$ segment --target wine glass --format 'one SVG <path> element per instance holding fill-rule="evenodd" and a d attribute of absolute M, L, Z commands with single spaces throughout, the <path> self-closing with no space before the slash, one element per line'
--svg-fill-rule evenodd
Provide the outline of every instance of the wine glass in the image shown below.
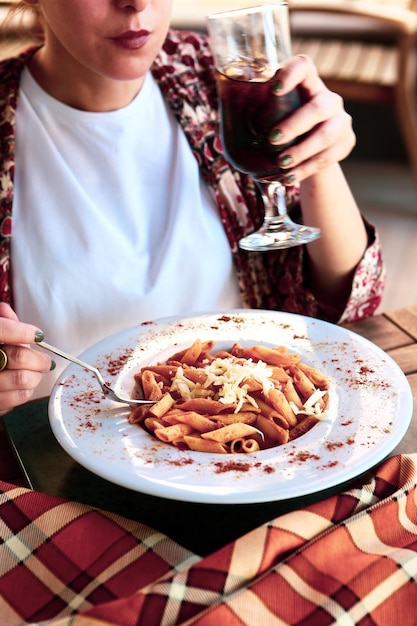
<path fill-rule="evenodd" d="M 222 140 L 226 158 L 238 170 L 251 176 L 259 187 L 265 208 L 264 222 L 260 229 L 239 241 L 239 246 L 245 250 L 262 251 L 292 247 L 315 240 L 320 236 L 320 229 L 294 223 L 287 213 L 285 185 L 281 181 L 285 173 L 278 165 L 278 155 L 290 145 L 273 146 L 268 140 L 268 134 L 274 125 L 302 104 L 297 89 L 283 96 L 273 95 L 272 89 L 276 79 L 276 74 L 284 61 L 291 57 L 291 45 L 288 7 L 285 1 L 271 4 L 213 14 L 206 19 L 216 71 L 217 90 L 219 99 Z"/>

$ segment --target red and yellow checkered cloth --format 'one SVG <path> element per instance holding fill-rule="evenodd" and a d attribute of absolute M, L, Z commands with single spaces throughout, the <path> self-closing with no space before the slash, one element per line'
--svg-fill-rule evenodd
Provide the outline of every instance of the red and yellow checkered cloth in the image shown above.
<path fill-rule="evenodd" d="M 323 501 L 280 517 L 258 528 L 208 557 L 200 558 L 153 529 L 106 512 L 0 482 L 0 626 L 27 624 L 55 626 L 175 626 L 290 626 L 360 625 L 417 625 L 417 454 L 392 457 L 380 465 L 367 482 Z"/>

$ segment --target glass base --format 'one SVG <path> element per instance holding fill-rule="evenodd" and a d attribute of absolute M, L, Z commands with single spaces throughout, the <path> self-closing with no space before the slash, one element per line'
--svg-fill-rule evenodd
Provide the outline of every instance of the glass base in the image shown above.
<path fill-rule="evenodd" d="M 318 228 L 299 225 L 291 222 L 285 223 L 264 225 L 261 229 L 247 236 L 239 241 L 239 247 L 248 251 L 266 251 L 289 248 L 308 243 L 320 237 L 321 232 Z"/>

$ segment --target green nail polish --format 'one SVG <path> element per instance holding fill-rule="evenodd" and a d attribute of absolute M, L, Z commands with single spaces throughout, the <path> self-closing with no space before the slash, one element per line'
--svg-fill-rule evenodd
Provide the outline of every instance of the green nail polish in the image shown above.
<path fill-rule="evenodd" d="M 44 339 L 44 333 L 41 331 L 37 331 L 36 333 L 35 331 L 35 336 L 34 341 L 37 343 L 42 342 Z"/>
<path fill-rule="evenodd" d="M 56 367 L 56 363 L 53 359 L 51 362 L 50 371 L 53 371 Z"/>
<path fill-rule="evenodd" d="M 280 81 L 276 81 L 272 87 L 272 91 L 276 93 L 280 92 L 282 89 L 282 82 Z"/>
<path fill-rule="evenodd" d="M 286 182 L 291 185 L 291 184 L 295 182 L 296 178 L 295 175 L 291 174 L 286 177 Z"/>
<path fill-rule="evenodd" d="M 280 140 L 282 136 L 282 131 L 278 129 L 273 129 L 269 134 L 269 140 L 274 143 Z"/>
<path fill-rule="evenodd" d="M 281 157 L 280 156 L 279 162 L 281 166 L 285 167 L 289 165 L 292 161 L 292 157 L 289 155 L 285 155 Z"/>

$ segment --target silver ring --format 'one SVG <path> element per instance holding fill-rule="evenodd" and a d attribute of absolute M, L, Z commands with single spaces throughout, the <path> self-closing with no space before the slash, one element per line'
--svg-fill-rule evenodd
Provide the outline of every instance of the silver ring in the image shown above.
<path fill-rule="evenodd" d="M 8 358 L 7 354 L 4 350 L 0 348 L 0 372 L 6 369 L 8 362 Z"/>

